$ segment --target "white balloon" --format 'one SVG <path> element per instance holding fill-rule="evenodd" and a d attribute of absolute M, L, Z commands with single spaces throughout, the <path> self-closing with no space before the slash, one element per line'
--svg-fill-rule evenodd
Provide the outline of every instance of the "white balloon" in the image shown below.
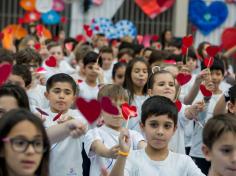
<path fill-rule="evenodd" d="M 51 10 L 53 6 L 53 0 L 36 0 L 36 2 L 35 6 L 37 11 L 43 13 L 45 13 Z"/>

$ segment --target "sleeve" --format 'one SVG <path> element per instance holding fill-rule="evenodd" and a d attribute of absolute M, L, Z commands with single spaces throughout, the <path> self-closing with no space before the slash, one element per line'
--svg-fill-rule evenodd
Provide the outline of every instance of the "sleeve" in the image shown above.
<path fill-rule="evenodd" d="M 184 168 L 187 168 L 187 176 L 204 176 L 206 175 L 201 172 L 201 171 L 194 162 L 188 155 L 186 161 L 186 167 Z"/>
<path fill-rule="evenodd" d="M 137 150 L 138 149 L 138 145 L 140 141 L 145 141 L 144 137 L 143 136 L 143 135 L 138 132 L 133 130 L 129 130 L 130 132 L 131 137 L 133 145 L 133 150 Z"/>
<path fill-rule="evenodd" d="M 190 121 L 187 117 L 186 119 L 185 112 L 186 108 L 190 106 L 188 106 L 183 104 L 181 109 L 179 113 L 178 114 L 178 121 L 179 125 L 183 130 L 184 128 Z"/>

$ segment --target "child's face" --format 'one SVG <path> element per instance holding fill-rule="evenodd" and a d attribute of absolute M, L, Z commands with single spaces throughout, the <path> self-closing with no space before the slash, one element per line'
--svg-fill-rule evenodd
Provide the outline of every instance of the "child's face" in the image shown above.
<path fill-rule="evenodd" d="M 108 46 L 108 42 L 106 38 L 102 36 L 99 36 L 97 40 L 95 45 L 96 45 L 97 48 L 102 48 L 104 46 Z"/>
<path fill-rule="evenodd" d="M 121 58 L 119 59 L 124 59 L 126 62 L 127 63 L 133 59 L 133 57 L 127 54 L 123 54 Z"/>
<path fill-rule="evenodd" d="M 133 84 L 137 87 L 144 87 L 147 81 L 148 77 L 148 69 L 146 65 L 142 62 L 136 62 L 133 66 L 131 73 L 131 77 Z"/>
<path fill-rule="evenodd" d="M 66 112 L 72 105 L 75 99 L 76 98 L 75 93 L 72 88 L 71 84 L 67 82 L 55 82 L 52 87 L 49 91 L 50 92 L 46 92 L 45 95 L 49 101 L 50 107 L 53 113 L 54 112 L 58 113 L 61 112 Z"/>
<path fill-rule="evenodd" d="M 176 91 L 175 84 L 175 80 L 174 82 L 173 76 L 167 73 L 163 74 L 161 74 L 155 75 L 154 80 L 153 88 L 149 90 L 149 92 L 151 96 L 156 95 L 163 96 L 168 98 L 172 100 L 173 101 L 175 97 Z"/>
<path fill-rule="evenodd" d="M 190 70 L 191 72 L 195 70 L 197 65 L 197 60 L 193 59 L 194 58 L 189 57 L 187 61 L 187 66 Z"/>
<path fill-rule="evenodd" d="M 211 73 L 211 78 L 214 85 L 215 90 L 218 90 L 219 88 L 219 86 L 221 82 L 223 79 L 223 75 L 221 71 L 222 70 L 212 70 Z"/>
<path fill-rule="evenodd" d="M 35 149 L 31 143 L 24 151 L 24 147 L 26 140 L 30 141 L 34 141 L 38 150 L 43 148 L 43 140 L 41 132 L 30 122 L 26 120 L 25 120 L 16 124 L 11 130 L 7 136 L 7 138 L 11 139 L 11 143 L 10 141 L 4 142 L 3 154 L 6 162 L 8 172 L 12 175 L 20 175 L 22 176 L 35 175 L 35 172 L 39 166 L 40 165 L 43 154 L 43 152 L 36 152 Z"/>
<path fill-rule="evenodd" d="M 26 90 L 25 82 L 24 81 L 22 77 L 18 75 L 10 74 L 7 81 L 9 83 L 20 86 L 21 87 Z"/>
<path fill-rule="evenodd" d="M 106 70 L 110 69 L 113 61 L 113 57 L 112 53 L 104 53 L 101 55 L 102 59 L 102 67 L 105 71 Z"/>
<path fill-rule="evenodd" d="M 152 52 L 151 50 L 146 50 L 143 55 L 144 59 L 147 61 L 149 61 L 150 56 Z"/>
<path fill-rule="evenodd" d="M 207 160 L 211 161 L 211 166 L 215 174 L 225 176 L 235 176 L 236 174 L 236 134 L 231 132 L 227 132 L 227 133 L 222 134 L 218 140 L 213 144 L 212 149 L 207 148 L 209 147 L 204 146 L 205 150 L 203 149 L 205 156 Z"/>
<path fill-rule="evenodd" d="M 57 60 L 58 62 L 59 60 L 59 62 L 63 60 L 64 55 L 63 54 L 62 47 L 60 46 L 56 46 L 51 48 L 50 49 L 49 51 L 50 55 L 54 56 Z"/>
<path fill-rule="evenodd" d="M 5 96 L 1 96 L 0 99 L 0 117 L 5 113 L 13 109 L 15 109 L 19 108 L 18 105 L 17 101 L 13 96 L 9 96 L 7 95 Z"/>
<path fill-rule="evenodd" d="M 122 86 L 124 82 L 125 76 L 126 67 L 124 66 L 120 67 L 116 70 L 114 81 L 114 84 L 119 85 L 121 85 Z"/>
<path fill-rule="evenodd" d="M 33 40 L 29 40 L 27 43 L 27 47 L 31 48 L 31 49 L 35 50 L 34 44 L 35 46 L 35 41 Z"/>
<path fill-rule="evenodd" d="M 141 127 L 143 131 L 145 134 L 147 141 L 149 147 L 154 149 L 155 150 L 159 150 L 166 149 L 168 148 L 168 144 L 175 131 L 176 128 L 175 128 L 173 120 L 168 117 L 168 115 L 160 115 L 156 116 L 154 115 L 150 115 L 145 122 L 145 125 L 141 124 Z"/>
<path fill-rule="evenodd" d="M 92 81 L 96 81 L 96 80 L 98 76 L 98 72 L 97 74 L 96 70 L 98 66 L 96 63 L 90 63 L 85 66 L 84 67 L 84 71 L 86 78 L 87 79 Z"/>

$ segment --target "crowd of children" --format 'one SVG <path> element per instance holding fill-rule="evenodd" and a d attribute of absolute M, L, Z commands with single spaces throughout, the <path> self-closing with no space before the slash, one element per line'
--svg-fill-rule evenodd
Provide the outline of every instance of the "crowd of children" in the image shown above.
<path fill-rule="evenodd" d="M 173 37 L 170 30 L 165 30 L 160 38 L 153 36 L 148 47 L 138 44 L 137 40 L 128 36 L 121 39 L 108 40 L 104 34 L 96 34 L 90 39 L 77 41 L 71 37 L 63 41 L 45 40 L 42 36 L 30 35 L 24 38 L 15 45 L 13 51 L 0 48 L 0 69 L 5 64 L 12 64 L 11 71 L 6 80 L 0 81 L 0 176 L 142 176 L 147 175 L 170 176 L 236 176 L 236 92 L 235 71 L 230 58 L 236 50 L 221 51 L 211 58 L 213 64 L 204 64 L 204 59 L 209 58 L 207 48 L 212 45 L 205 40 L 196 48 L 190 47 L 185 55 L 181 52 L 182 43 L 181 39 Z M 113 113 L 102 108 L 97 119 L 92 122 L 78 105 L 78 97 L 87 102 L 97 101 L 101 103 L 104 97 L 108 98 L 110 103 L 109 108 L 115 109 L 119 113 Z M 137 116 L 125 120 L 122 107 L 125 102 L 137 108 Z M 96 112 L 96 106 L 89 106 L 85 111 Z M 206 96 L 202 87 L 211 94 Z M 187 82 L 183 76 L 180 80 L 180 75 L 189 77 Z M 40 47 L 34 47 L 40 43 Z"/>

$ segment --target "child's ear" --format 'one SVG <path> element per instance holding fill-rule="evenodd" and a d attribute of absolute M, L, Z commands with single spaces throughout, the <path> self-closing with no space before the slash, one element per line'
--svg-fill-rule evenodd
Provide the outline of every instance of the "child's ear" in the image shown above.
<path fill-rule="evenodd" d="M 49 94 L 48 94 L 47 90 L 45 93 L 44 91 L 44 96 L 48 99 Z"/>
<path fill-rule="evenodd" d="M 153 96 L 152 89 L 148 89 L 148 92 L 147 92 L 150 97 Z"/>
<path fill-rule="evenodd" d="M 211 161 L 211 153 L 209 148 L 204 144 L 202 146 L 202 151 L 204 155 L 206 160 L 209 161 Z"/>
<path fill-rule="evenodd" d="M 236 110 L 234 109 L 236 109 L 234 104 L 232 102 L 228 102 L 228 109 L 230 113 L 235 114 L 236 112 Z"/>
<path fill-rule="evenodd" d="M 143 133 L 144 131 L 144 129 L 145 125 L 141 122 L 139 122 L 140 128 L 142 131 Z"/>

